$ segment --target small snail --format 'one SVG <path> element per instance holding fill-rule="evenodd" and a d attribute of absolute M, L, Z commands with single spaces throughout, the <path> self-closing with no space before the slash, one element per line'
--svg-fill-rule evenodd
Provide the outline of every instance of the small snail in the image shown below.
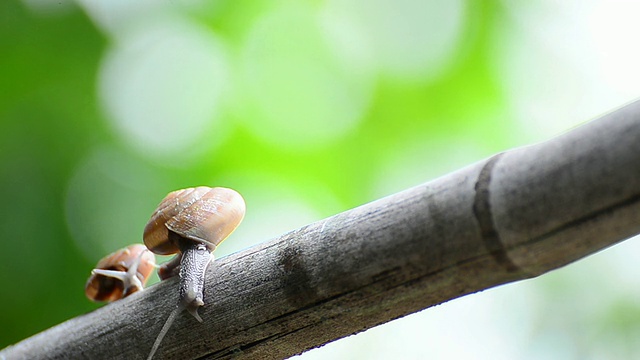
<path fill-rule="evenodd" d="M 133 244 L 108 255 L 99 261 L 88 280 L 85 287 L 85 293 L 88 298 L 93 301 L 115 301 L 141 290 L 156 266 L 154 256 L 143 244 Z"/>
<path fill-rule="evenodd" d="M 179 290 L 179 301 L 174 311 L 170 314 L 158 336 L 149 355 L 148 359 L 152 358 L 176 316 L 182 309 L 186 309 L 201 323 L 202 319 L 197 312 L 198 308 L 204 305 L 203 295 L 205 272 L 213 257 L 212 253 L 221 242 L 231 234 L 243 219 L 245 211 L 245 203 L 241 195 L 234 190 L 219 187 L 211 188 L 202 186 L 175 191 L 168 194 L 158 206 L 145 228 L 143 237 L 145 245 L 154 253 L 164 255 L 177 253 L 176 257 L 161 266 L 158 272 L 162 279 L 172 276 L 179 270 L 180 281 Z"/>

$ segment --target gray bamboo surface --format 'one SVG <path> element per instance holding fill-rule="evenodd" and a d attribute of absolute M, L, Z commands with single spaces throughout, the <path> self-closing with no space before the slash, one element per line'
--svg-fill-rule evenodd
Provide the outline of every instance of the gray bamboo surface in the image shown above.
<path fill-rule="evenodd" d="M 640 102 L 636 102 L 545 142 L 507 151 L 427 183 L 313 223 L 246 250 L 215 261 L 207 272 L 205 306 L 199 311 L 205 323 L 198 323 L 186 312 L 180 313 L 156 354 L 156 359 L 221 359 L 225 358 L 262 359 L 284 358 L 429 307 L 468 294 L 502 284 L 536 276 L 565 265 L 640 233 Z M 177 302 L 177 281 L 171 278 L 143 292 L 65 322 L 0 351 L 0 359 L 145 359 L 164 321 Z"/>

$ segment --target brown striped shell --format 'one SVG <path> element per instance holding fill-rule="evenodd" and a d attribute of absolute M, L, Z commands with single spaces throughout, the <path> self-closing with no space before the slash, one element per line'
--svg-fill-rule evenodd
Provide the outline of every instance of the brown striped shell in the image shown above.
<path fill-rule="evenodd" d="M 136 276 L 138 280 L 128 281 L 124 281 L 115 277 L 102 275 L 92 272 L 85 286 L 85 293 L 88 298 L 93 301 L 113 301 L 118 300 L 142 289 L 155 267 L 155 257 L 143 244 L 133 244 L 108 255 L 100 260 L 94 269 L 115 271 L 120 272 L 122 277 L 131 276 Z M 129 270 L 137 263 L 137 272 L 128 274 Z"/>
<path fill-rule="evenodd" d="M 169 193 L 158 206 L 144 230 L 143 238 L 146 246 L 156 254 L 166 255 L 180 252 L 176 243 L 170 239 L 169 232 L 173 232 L 183 238 L 204 243 L 210 252 L 235 230 L 242 220 L 245 213 L 245 201 L 239 193 L 231 189 L 219 187 L 212 188 L 203 186 L 179 190 Z"/>

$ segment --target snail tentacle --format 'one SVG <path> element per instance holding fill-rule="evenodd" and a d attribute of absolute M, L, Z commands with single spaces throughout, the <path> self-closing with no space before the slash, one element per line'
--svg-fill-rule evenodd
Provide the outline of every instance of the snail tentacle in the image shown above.
<path fill-rule="evenodd" d="M 154 255 L 142 244 L 134 244 L 108 255 L 99 261 L 95 269 L 93 269 L 85 287 L 85 293 L 88 298 L 93 301 L 114 301 L 125 297 L 135 292 L 143 290 L 144 285 L 150 276 L 153 269 L 156 267 Z"/>

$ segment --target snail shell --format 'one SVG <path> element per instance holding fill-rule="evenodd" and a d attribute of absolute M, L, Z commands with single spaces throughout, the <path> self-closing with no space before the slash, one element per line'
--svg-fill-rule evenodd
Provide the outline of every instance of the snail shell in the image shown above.
<path fill-rule="evenodd" d="M 154 343 L 147 359 L 152 359 L 178 313 L 185 308 L 199 321 L 203 322 L 197 311 L 204 304 L 203 295 L 205 272 L 212 259 L 211 254 L 219 244 L 231 234 L 243 219 L 245 211 L 245 202 L 241 195 L 232 189 L 224 188 L 196 187 L 170 192 L 159 205 L 144 230 L 143 240 L 147 247 L 155 253 L 163 255 L 179 253 L 174 259 L 162 265 L 158 271 L 159 275 L 162 279 L 173 275 L 179 266 L 180 283 L 179 288 L 179 301 L 176 307 L 167 318 Z"/>
<path fill-rule="evenodd" d="M 118 300 L 142 289 L 155 267 L 155 257 L 143 244 L 133 244 L 108 255 L 100 260 L 88 280 L 85 287 L 85 294 L 91 301 L 113 301 Z"/>
<path fill-rule="evenodd" d="M 235 230 L 244 217 L 245 209 L 245 202 L 241 195 L 232 189 L 217 187 L 213 188 L 201 186 L 170 192 L 158 206 L 144 230 L 143 238 L 145 244 L 152 252 L 162 255 L 174 254 L 181 251 L 176 237 L 168 235 L 172 232 L 182 238 L 205 244 L 210 252 Z"/>

